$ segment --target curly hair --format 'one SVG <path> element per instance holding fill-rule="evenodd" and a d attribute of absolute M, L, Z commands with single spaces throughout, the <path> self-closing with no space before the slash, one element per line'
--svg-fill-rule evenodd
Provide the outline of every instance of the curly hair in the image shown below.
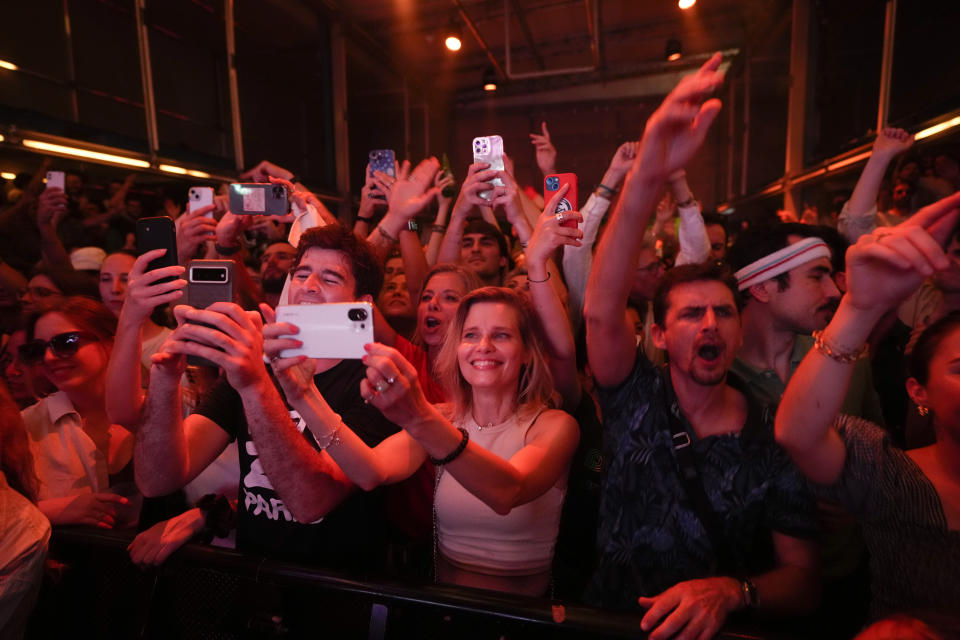
<path fill-rule="evenodd" d="M 383 266 L 375 251 L 366 240 L 358 237 L 349 229 L 339 224 L 330 224 L 319 227 L 314 227 L 304 232 L 299 241 L 293 271 L 297 268 L 307 250 L 311 248 L 327 249 L 341 252 L 348 259 L 356 284 L 355 294 L 358 298 L 364 295 L 369 295 L 375 299 L 383 285 Z"/>
<path fill-rule="evenodd" d="M 19 409 L 9 392 L 5 383 L 0 383 L 0 470 L 5 475 L 8 485 L 31 501 L 36 502 L 39 489 L 39 481 L 35 471 L 33 457 L 29 447 L 27 432 L 24 426 Z"/>

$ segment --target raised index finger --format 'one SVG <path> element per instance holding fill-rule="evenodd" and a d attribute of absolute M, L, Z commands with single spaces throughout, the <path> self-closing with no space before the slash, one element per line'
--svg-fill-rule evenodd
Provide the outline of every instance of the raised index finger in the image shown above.
<path fill-rule="evenodd" d="M 955 213 L 960 204 L 960 191 L 959 191 L 921 209 L 901 224 L 905 226 L 912 225 L 920 226 L 925 229 L 939 241 L 941 245 L 945 243 L 956 221 Z"/>

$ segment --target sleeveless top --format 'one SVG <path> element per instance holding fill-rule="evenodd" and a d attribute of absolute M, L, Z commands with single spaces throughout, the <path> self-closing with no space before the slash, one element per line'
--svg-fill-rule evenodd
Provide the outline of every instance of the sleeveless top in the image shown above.
<path fill-rule="evenodd" d="M 439 550 L 445 558 L 454 564 L 483 569 L 493 575 L 529 575 L 549 570 L 552 562 L 565 490 L 553 486 L 537 499 L 514 508 L 506 515 L 500 515 L 467 490 L 449 473 L 440 469 L 435 498 L 436 526 Z M 468 430 L 472 441 L 507 461 L 525 445 L 527 433 L 541 413 L 541 409 L 522 422 L 515 415 L 502 424 L 479 428 L 472 416 L 457 425 Z"/>

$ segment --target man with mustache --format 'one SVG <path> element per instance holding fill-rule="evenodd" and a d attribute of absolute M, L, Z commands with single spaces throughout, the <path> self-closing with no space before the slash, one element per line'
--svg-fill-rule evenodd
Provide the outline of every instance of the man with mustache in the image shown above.
<path fill-rule="evenodd" d="M 680 635 L 685 638 L 712 638 L 732 611 L 753 608 L 781 614 L 804 613 L 813 607 L 818 587 L 815 551 L 810 539 L 816 532 L 812 497 L 799 473 L 773 439 L 773 419 L 728 372 L 742 339 L 735 284 L 715 265 L 686 265 L 667 271 L 654 294 L 653 342 L 668 353 L 669 366 L 656 368 L 636 346 L 634 327 L 626 321 L 627 302 L 642 252 L 643 233 L 667 177 L 685 166 L 700 146 L 721 105 L 707 97 L 723 83 L 718 53 L 695 74 L 685 77 L 648 120 L 638 152 L 596 256 L 587 289 L 585 310 L 588 356 L 600 390 L 604 428 L 606 473 L 601 491 L 596 568 L 585 597 L 591 604 L 637 611 L 645 610 L 640 626 L 654 640 Z"/>
<path fill-rule="evenodd" d="M 737 279 L 742 305 L 743 344 L 731 368 L 749 387 L 754 396 L 767 405 L 777 406 L 791 376 L 814 343 L 811 333 L 827 326 L 842 295 L 834 282 L 830 248 L 817 234 L 818 228 L 794 222 L 751 228 L 741 234 L 728 254 L 728 261 Z M 883 424 L 880 401 L 873 386 L 869 361 L 865 359 L 857 363 L 854 377 L 843 408 L 843 412 Z"/>
<path fill-rule="evenodd" d="M 259 272 L 265 302 L 276 309 L 288 274 L 293 267 L 296 256 L 296 249 L 287 242 L 275 242 L 267 247 L 261 258 Z"/>

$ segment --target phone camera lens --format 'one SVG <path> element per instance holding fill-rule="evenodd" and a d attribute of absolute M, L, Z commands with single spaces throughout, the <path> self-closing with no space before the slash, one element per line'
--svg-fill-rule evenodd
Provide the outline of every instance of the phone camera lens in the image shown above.
<path fill-rule="evenodd" d="M 356 308 L 348 310 L 348 318 L 352 321 L 362 321 L 366 320 L 368 315 L 366 310 L 362 308 Z"/>

